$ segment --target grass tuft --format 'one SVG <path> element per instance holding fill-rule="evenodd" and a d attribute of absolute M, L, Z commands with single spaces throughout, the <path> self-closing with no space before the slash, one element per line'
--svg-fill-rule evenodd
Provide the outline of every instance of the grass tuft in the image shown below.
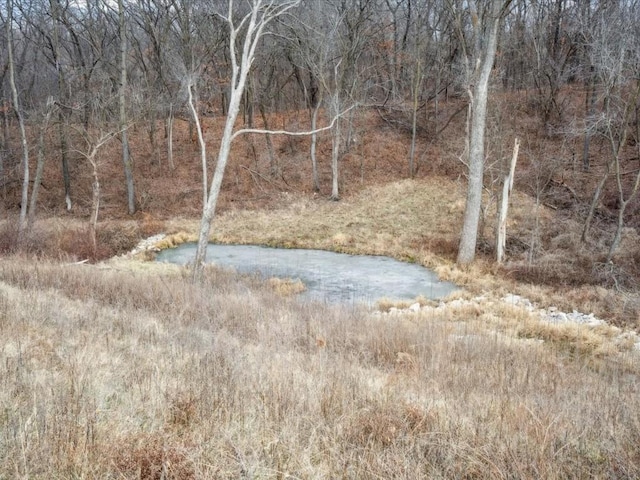
<path fill-rule="evenodd" d="M 284 297 L 296 295 L 305 291 L 306 287 L 304 283 L 299 279 L 281 278 L 274 277 L 268 279 L 268 283 L 271 288 L 279 295 Z"/>
<path fill-rule="evenodd" d="M 197 237 L 193 234 L 188 233 L 183 231 L 179 231 L 179 232 L 169 235 L 164 238 L 157 243 L 156 242 L 155 248 L 161 250 L 173 248 L 178 246 L 184 243 L 197 241 Z"/>

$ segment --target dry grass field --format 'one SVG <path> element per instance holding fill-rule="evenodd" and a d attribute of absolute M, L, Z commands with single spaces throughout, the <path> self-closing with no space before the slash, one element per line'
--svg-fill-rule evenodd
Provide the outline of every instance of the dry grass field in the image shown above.
<path fill-rule="evenodd" d="M 115 144 L 105 148 L 100 167 L 104 195 L 98 230 L 98 251 L 93 251 L 87 238 L 88 189 L 86 164 L 74 163 L 76 204 L 71 215 L 60 210 L 59 187 L 43 189 L 41 213 L 20 248 L 15 250 L 15 195 L 6 194 L 0 227 L 0 479 L 271 479 L 502 478 L 507 479 L 640 478 L 640 353 L 629 331 L 640 329 L 639 254 L 636 230 L 627 229 L 614 264 L 602 262 L 611 230 L 601 215 L 588 244 L 579 242 L 580 216 L 548 202 L 549 192 L 534 201 L 535 151 L 531 138 L 524 145 L 508 224 L 507 262 L 500 267 L 493 263 L 494 200 L 488 191 L 478 262 L 462 270 L 454 265 L 466 183 L 457 156 L 463 150 L 454 130 L 446 130 L 438 141 L 421 141 L 418 176 L 406 180 L 407 137 L 370 115 L 357 131 L 364 140 L 343 159 L 341 202 L 329 202 L 327 192 L 310 193 L 306 141 L 277 140 L 280 176 L 270 178 L 260 138 L 236 144 L 211 236 L 215 242 L 310 248 L 390 256 L 424 265 L 465 288 L 448 307 L 390 315 L 360 307 L 302 303 L 294 295 L 305 287 L 294 281 L 238 276 L 209 267 L 203 284 L 192 285 L 187 269 L 153 263 L 153 254 L 109 258 L 132 249 L 140 239 L 159 233 L 168 233 L 160 248 L 195 239 L 200 203 L 197 149 L 178 135 L 175 172 L 165 164 L 151 166 L 140 135 L 134 137 L 139 214 L 124 219 L 122 179 Z M 540 306 L 593 313 L 609 323 L 598 326 L 548 323 L 521 307 L 499 301 L 508 293 L 523 295 Z M 58 165 L 48 162 L 48 187 L 57 184 Z M 551 140 L 545 143 L 545 155 L 564 154 Z M 594 180 L 574 171 L 575 185 L 587 186 Z M 328 185 L 328 163 L 322 162 L 323 189 Z M 319 153 L 325 160 L 329 143 L 323 138 Z M 514 132 L 508 130 L 501 142 L 509 146 Z M 483 303 L 465 301 L 483 295 Z M 502 151 L 494 140 L 490 152 Z"/>
<path fill-rule="evenodd" d="M 182 269 L 147 264 L 145 269 L 128 265 L 63 265 L 16 258 L 4 261 L 0 270 L 0 358 L 0 478 L 138 478 L 142 479 L 237 478 L 356 478 L 640 478 L 640 360 L 630 345 L 615 344 L 609 327 L 589 331 L 541 325 L 524 310 L 510 306 L 449 309 L 441 312 L 394 316 L 376 315 L 363 309 L 300 303 L 251 277 L 242 278 L 211 269 L 203 285 L 193 285 Z"/>
<path fill-rule="evenodd" d="M 453 478 L 640 478 L 640 353 L 618 327 L 547 324 L 520 307 L 493 301 L 509 291 L 525 294 L 542 305 L 578 306 L 588 312 L 619 303 L 600 287 L 556 288 L 519 283 L 484 262 L 463 272 L 452 265 L 452 247 L 462 207 L 455 200 L 460 186 L 444 178 L 433 182 L 407 181 L 371 187 L 339 203 L 286 195 L 281 207 L 260 211 L 232 210 L 216 218 L 214 240 L 392 255 L 431 266 L 444 277 L 466 286 L 462 299 L 483 293 L 489 298 L 485 303 L 390 316 L 361 308 L 299 303 L 285 282 L 267 282 L 210 269 L 203 285 L 192 285 L 186 269 L 123 257 L 98 264 L 76 264 L 74 255 L 54 262 L 15 254 L 0 262 L 0 478 L 224 479 Z M 197 222 L 175 219 L 162 224 L 169 236 L 165 246 L 192 238 Z M 528 222 L 526 196 L 514 202 L 512 229 Z M 135 239 L 144 227 L 132 224 L 120 229 Z M 56 233 L 57 223 L 51 219 L 40 228 Z M 111 238 L 106 224 L 103 239 Z"/>

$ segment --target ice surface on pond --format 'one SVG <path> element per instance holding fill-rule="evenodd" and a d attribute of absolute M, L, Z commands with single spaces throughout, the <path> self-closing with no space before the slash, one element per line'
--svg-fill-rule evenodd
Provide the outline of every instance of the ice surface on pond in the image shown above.
<path fill-rule="evenodd" d="M 306 291 L 300 297 L 332 303 L 374 302 L 382 297 L 399 300 L 412 299 L 420 295 L 433 299 L 440 299 L 459 288 L 453 284 L 439 281 L 434 273 L 422 266 L 398 261 L 389 257 L 345 254 L 318 250 L 296 249 L 283 249 L 246 245 L 226 245 L 210 244 L 207 250 L 207 262 L 223 267 L 230 268 L 242 273 L 258 273 L 266 277 L 274 277 L 299 279 L 306 285 Z M 157 257 L 157 261 L 184 264 L 192 262 L 195 256 L 196 246 L 193 242 L 160 252 Z"/>

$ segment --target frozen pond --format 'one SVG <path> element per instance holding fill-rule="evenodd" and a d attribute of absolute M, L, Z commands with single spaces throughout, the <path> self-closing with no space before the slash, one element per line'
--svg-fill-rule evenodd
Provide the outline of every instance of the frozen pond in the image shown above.
<path fill-rule="evenodd" d="M 357 302 L 372 303 L 383 297 L 398 300 L 413 299 L 420 295 L 432 299 L 439 299 L 458 289 L 454 284 L 439 281 L 435 274 L 422 266 L 398 261 L 389 257 L 360 255 L 351 255 L 318 250 L 296 249 L 282 249 L 248 245 L 228 245 L 210 244 L 207 250 L 207 262 L 243 273 L 258 273 L 266 277 L 274 277 L 299 279 L 306 285 L 306 291 L 300 294 L 301 298 L 324 301 L 330 303 L 353 303 Z M 192 262 L 195 256 L 196 243 L 186 243 L 175 248 L 162 251 L 157 255 L 157 261 L 184 264 Z"/>

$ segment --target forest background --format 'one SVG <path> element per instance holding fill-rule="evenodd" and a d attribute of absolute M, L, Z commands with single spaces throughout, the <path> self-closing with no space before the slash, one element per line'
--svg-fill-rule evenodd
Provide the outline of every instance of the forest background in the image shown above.
<path fill-rule="evenodd" d="M 553 1 L 530 2 L 380 1 L 124 2 L 5 1 L 2 9 L 2 137 L 0 141 L 0 191 L 4 215 L 2 248 L 99 259 L 127 250 L 140 236 L 167 230 L 164 220 L 201 217 L 208 198 L 211 170 L 222 162 L 212 154 L 228 143 L 230 154 L 217 210 L 269 208 L 282 204 L 283 193 L 339 200 L 370 186 L 406 178 L 428 183 L 447 178 L 464 187 L 467 199 L 447 199 L 440 208 L 460 236 L 424 240 L 425 249 L 461 264 L 496 255 L 497 214 L 516 141 L 520 146 L 514 188 L 534 201 L 526 221 L 511 221 L 503 273 L 512 278 L 554 285 L 601 285 L 634 297 L 638 275 L 637 225 L 639 169 L 638 7 L 637 2 Z M 33 229 L 38 219 L 68 218 L 71 222 L 63 239 L 49 241 Z M 224 124 L 253 132 L 224 139 Z M 636 301 L 624 301 L 625 308 L 634 318 Z M 308 135 L 270 135 L 269 131 L 304 132 Z M 228 109 L 235 95 L 238 119 Z M 463 226 L 458 222 L 462 200 Z"/>
<path fill-rule="evenodd" d="M 636 1 L 298 0 L 118 0 L 0 0 L 0 478 L 290 478 L 640 478 L 640 338 L 640 255 L 638 190 L 640 182 L 640 3 Z M 381 299 L 374 307 L 298 302 L 296 279 L 265 279 L 203 267 L 197 280 L 184 268 L 151 262 L 154 251 L 129 254 L 139 241 L 155 234 L 165 235 L 153 249 L 193 240 L 308 248 L 391 256 L 424 265 L 465 288 L 441 304 L 421 297 L 405 303 Z M 503 254 L 499 260 L 500 206 L 509 205 Z M 509 175 L 514 157 L 517 161 L 509 202 Z M 574 309 L 586 323 L 566 321 Z"/>

